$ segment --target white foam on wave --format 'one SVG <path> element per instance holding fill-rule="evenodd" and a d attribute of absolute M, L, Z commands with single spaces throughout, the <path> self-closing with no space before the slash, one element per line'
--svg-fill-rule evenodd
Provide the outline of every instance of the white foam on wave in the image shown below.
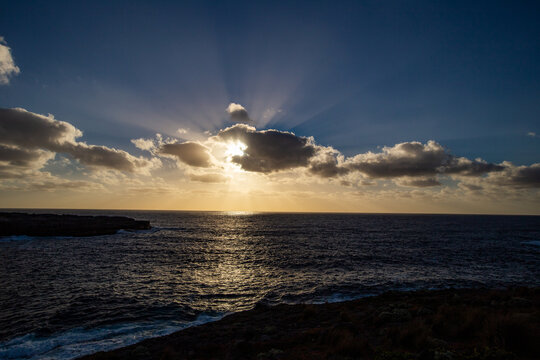
<path fill-rule="evenodd" d="M 24 235 L 14 235 L 12 236 L 8 236 L 0 237 L 0 241 L 25 241 L 32 240 L 35 238 L 30 236 Z"/>
<path fill-rule="evenodd" d="M 130 235 L 135 234 L 151 234 L 160 231 L 161 229 L 156 227 L 152 227 L 149 229 L 139 230 L 121 229 L 116 232 L 116 234 L 126 234 Z"/>
<path fill-rule="evenodd" d="M 194 322 L 184 323 L 172 321 L 166 322 L 150 322 L 119 324 L 90 329 L 80 328 L 74 328 L 64 332 L 54 334 L 48 337 L 39 337 L 34 334 L 28 334 L 0 344 L 0 359 L 13 360 L 19 359 L 34 360 L 67 360 L 101 351 L 107 351 L 134 344 L 148 338 L 163 336 L 190 327 L 221 319 L 224 315 L 210 315 L 202 314 Z"/>
<path fill-rule="evenodd" d="M 333 303 L 344 302 L 348 301 L 355 300 L 366 297 L 374 296 L 376 294 L 366 294 L 348 295 L 340 293 L 335 293 L 328 296 L 321 299 L 322 298 L 314 299 L 316 300 L 306 302 L 306 303 L 311 304 L 316 304 Z"/>
<path fill-rule="evenodd" d="M 522 244 L 529 245 L 531 245 L 540 246 L 540 240 L 532 240 L 530 241 L 522 242 Z"/>
<path fill-rule="evenodd" d="M 74 239 L 88 237 L 105 236 L 109 235 L 100 235 L 78 236 L 37 236 L 17 235 L 8 236 L 0 237 L 0 241 L 17 241 L 40 240 L 63 239 Z M 125 234 L 131 235 L 136 234 L 149 234 L 157 232 L 161 230 L 160 228 L 154 228 L 144 230 L 127 230 L 121 229 L 116 232 L 116 234 L 112 234 L 110 235 Z"/>

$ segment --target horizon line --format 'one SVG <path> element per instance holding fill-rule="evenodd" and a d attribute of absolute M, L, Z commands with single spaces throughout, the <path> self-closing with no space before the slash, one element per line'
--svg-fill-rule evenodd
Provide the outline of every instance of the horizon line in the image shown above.
<path fill-rule="evenodd" d="M 466 213 L 450 212 L 446 213 L 436 212 L 368 212 L 342 211 L 277 211 L 243 210 L 193 210 L 171 209 L 132 209 L 110 208 L 51 208 L 43 207 L 29 208 L 25 207 L 15 208 L 6 208 L 0 207 L 0 211 L 11 210 L 50 210 L 79 211 L 83 210 L 94 211 L 128 211 L 167 212 L 181 212 L 218 213 L 222 213 L 255 214 L 340 214 L 363 215 L 451 215 L 474 216 L 529 216 L 538 217 L 540 214 L 528 213 Z"/>

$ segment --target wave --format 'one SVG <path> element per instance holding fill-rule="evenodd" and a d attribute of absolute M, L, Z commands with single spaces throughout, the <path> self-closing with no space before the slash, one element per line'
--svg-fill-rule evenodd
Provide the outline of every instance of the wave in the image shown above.
<path fill-rule="evenodd" d="M 0 241 L 26 241 L 35 239 L 33 238 L 35 237 L 24 235 L 13 235 L 11 236 L 6 236 L 0 237 Z"/>
<path fill-rule="evenodd" d="M 311 304 L 318 304 L 331 303 L 344 302 L 348 301 L 355 300 L 366 297 L 375 296 L 375 294 L 367 294 L 349 295 L 341 293 L 335 293 L 322 298 L 318 298 L 311 301 L 307 301 L 306 303 Z"/>
<path fill-rule="evenodd" d="M 24 359 L 29 360 L 46 360 L 50 359 L 67 360 L 101 351 L 108 351 L 134 344 L 145 339 L 162 336 L 190 327 L 221 319 L 224 314 L 201 314 L 193 321 L 188 323 L 175 321 L 130 323 L 118 324 L 97 328 L 75 328 L 46 337 L 40 337 L 33 333 L 21 336 L 0 344 L 0 358 L 8 360 Z"/>
<path fill-rule="evenodd" d="M 137 234 L 150 234 L 158 232 L 166 228 L 151 227 L 153 228 L 146 230 L 128 230 L 122 229 L 118 230 L 115 234 L 107 235 L 101 235 L 79 236 L 36 236 L 18 235 L 4 236 L 0 236 L 0 242 L 5 241 L 5 242 L 14 241 L 24 241 L 40 239 L 45 239 L 43 240 L 52 239 L 74 239 L 87 237 L 106 236 L 112 236 L 120 234 L 126 234 L 130 235 Z"/>
<path fill-rule="evenodd" d="M 529 245 L 531 245 L 540 246 L 540 240 L 532 240 L 530 241 L 522 242 L 522 244 Z"/>
<path fill-rule="evenodd" d="M 152 234 L 163 231 L 184 231 L 188 230 L 186 228 L 178 227 L 167 227 L 153 226 L 149 229 L 143 230 L 128 230 L 122 229 L 118 230 L 116 234 Z"/>
<path fill-rule="evenodd" d="M 162 230 L 162 228 L 156 227 L 151 227 L 150 229 L 140 230 L 121 229 L 116 232 L 116 234 L 152 234 L 158 232 Z"/>

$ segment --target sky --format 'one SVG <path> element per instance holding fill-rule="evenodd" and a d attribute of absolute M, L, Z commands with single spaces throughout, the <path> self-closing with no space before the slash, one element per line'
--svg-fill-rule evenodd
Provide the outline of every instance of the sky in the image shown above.
<path fill-rule="evenodd" d="M 60 208 L 285 211 L 540 214 L 540 4 L 535 1 L 308 1 L 302 2 L 226 1 L 0 1 L 0 208 Z"/>

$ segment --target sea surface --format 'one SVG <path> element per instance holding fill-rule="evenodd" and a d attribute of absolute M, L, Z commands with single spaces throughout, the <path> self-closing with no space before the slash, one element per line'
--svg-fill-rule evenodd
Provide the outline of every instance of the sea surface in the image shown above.
<path fill-rule="evenodd" d="M 341 301 L 373 295 L 392 290 L 436 289 L 454 287 L 477 287 L 540 286 L 540 217 L 520 216 L 334 214 L 123 211 L 27 210 L 24 212 L 120 215 L 151 221 L 152 230 L 135 232 L 121 231 L 114 235 L 90 237 L 0 237 L 0 359 L 70 359 L 98 351 L 129 345 L 146 338 L 164 335 L 191 326 L 218 319 L 229 313 L 250 309 L 257 303 L 317 303 Z"/>

